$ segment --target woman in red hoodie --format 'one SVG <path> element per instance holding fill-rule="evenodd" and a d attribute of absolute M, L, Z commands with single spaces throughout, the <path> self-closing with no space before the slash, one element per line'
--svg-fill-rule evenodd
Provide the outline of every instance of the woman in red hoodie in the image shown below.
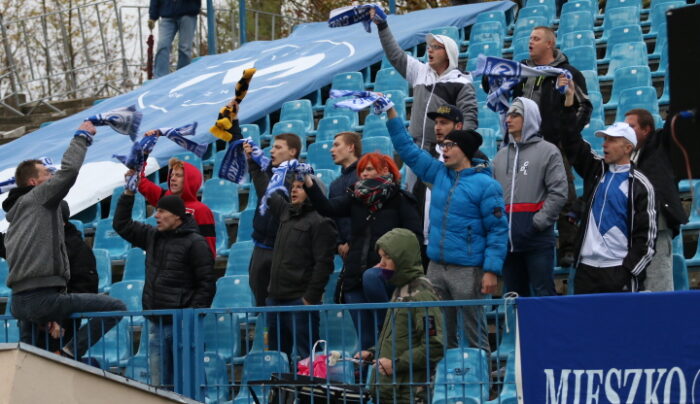
<path fill-rule="evenodd" d="M 197 199 L 197 192 L 202 187 L 203 176 L 201 172 L 193 165 L 175 158 L 171 158 L 168 163 L 169 168 L 168 177 L 168 191 L 165 190 L 145 177 L 145 166 L 142 172 L 138 187 L 138 191 L 144 196 L 149 204 L 156 207 L 158 202 L 163 196 L 170 195 L 178 195 L 183 199 L 187 213 L 192 215 L 199 227 L 200 234 L 205 238 L 215 259 L 216 257 L 216 243 L 214 219 L 212 211 L 204 204 Z"/>

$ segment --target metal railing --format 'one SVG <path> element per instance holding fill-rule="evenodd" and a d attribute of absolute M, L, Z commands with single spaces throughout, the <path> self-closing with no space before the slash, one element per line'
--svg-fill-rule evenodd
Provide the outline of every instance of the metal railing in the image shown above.
<path fill-rule="evenodd" d="M 195 309 L 76 314 L 63 326 L 75 328 L 81 324 L 122 316 L 121 321 L 89 349 L 82 361 L 141 382 L 179 393 L 206 402 L 236 401 L 242 403 L 283 401 L 292 395 L 304 402 L 431 402 L 485 402 L 492 397 L 496 404 L 507 397 L 514 397 L 515 381 L 512 370 L 515 335 L 515 300 L 510 300 L 457 301 L 301 306 L 216 309 Z M 471 310 L 490 320 L 474 328 L 477 333 L 491 338 L 490 348 L 483 350 L 469 345 L 469 325 L 462 321 L 462 315 Z M 0 342 L 17 342 L 20 337 L 16 321 L 11 316 L 0 316 Z M 355 355 L 370 347 L 361 346 L 360 335 L 367 324 L 372 329 L 375 362 L 361 360 Z M 325 375 L 314 374 L 314 378 L 297 374 L 298 361 L 309 355 L 326 371 Z M 457 343 L 451 344 L 444 326 L 451 310 L 455 310 Z M 54 351 L 68 342 L 61 337 L 57 342 L 44 335 L 33 343 Z M 367 312 L 371 318 L 386 317 L 383 326 L 373 329 L 375 321 L 355 323 L 352 319 L 358 312 Z M 385 358 L 393 363 L 393 372 L 387 372 Z M 285 316 L 297 316 L 291 323 L 285 321 Z M 304 340 L 304 332 L 314 336 Z"/>

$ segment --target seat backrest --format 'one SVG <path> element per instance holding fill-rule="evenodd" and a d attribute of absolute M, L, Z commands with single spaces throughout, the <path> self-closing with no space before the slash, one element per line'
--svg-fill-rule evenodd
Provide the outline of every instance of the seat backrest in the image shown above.
<path fill-rule="evenodd" d="M 673 1 L 670 1 L 658 4 L 653 4 L 650 17 L 651 19 L 650 33 L 661 32 L 660 28 L 662 24 L 666 24 L 666 12 L 669 10 L 674 9 L 679 7 L 683 7 L 687 5 L 685 1 L 677 0 Z"/>
<path fill-rule="evenodd" d="M 430 30 L 430 33 L 438 35 L 443 35 L 448 37 L 454 40 L 459 47 L 461 40 L 461 36 L 460 31 L 457 27 L 453 26 L 446 26 L 442 27 L 435 28 Z"/>
<path fill-rule="evenodd" d="M 355 325 L 348 310 L 329 310 L 321 313 L 319 332 L 319 337 L 327 341 L 328 344 L 327 349 L 330 351 L 337 351 L 341 352 L 341 356 L 351 356 L 360 349 L 360 343 Z"/>
<path fill-rule="evenodd" d="M 347 72 L 343 73 L 339 73 L 334 76 L 332 80 L 331 87 L 333 89 L 360 91 L 364 91 L 364 80 L 361 72 Z"/>
<path fill-rule="evenodd" d="M 519 55 L 513 57 L 513 60 L 518 61 L 523 60 L 520 55 L 527 55 L 526 58 L 529 58 L 529 44 L 530 40 L 529 36 L 523 36 L 513 40 L 513 44 L 512 44 L 514 55 Z"/>
<path fill-rule="evenodd" d="M 205 182 L 202 194 L 202 202 L 209 207 L 212 211 L 217 212 L 226 217 L 230 217 L 239 211 L 239 200 L 238 195 L 239 189 L 239 185 L 230 181 L 218 178 L 211 178 Z"/>
<path fill-rule="evenodd" d="M 402 90 L 388 90 L 384 92 L 385 97 L 393 102 L 395 110 L 397 111 L 400 117 L 404 120 L 406 120 L 406 93 Z"/>
<path fill-rule="evenodd" d="M 636 87 L 623 90 L 620 92 L 617 112 L 616 121 L 620 121 L 624 120 L 624 113 L 635 108 L 643 108 L 649 111 L 656 117 L 659 115 L 658 101 L 656 97 L 656 89 L 650 85 L 645 87 Z"/>
<path fill-rule="evenodd" d="M 340 175 L 338 169 L 319 169 L 314 171 L 314 175 L 326 185 L 326 188 L 329 188 L 331 183 Z"/>
<path fill-rule="evenodd" d="M 225 255 L 227 251 L 230 246 L 227 226 L 224 217 L 219 212 L 213 211 L 215 231 L 216 243 L 216 249 L 218 255 Z"/>
<path fill-rule="evenodd" d="M 203 358 L 203 362 L 205 385 L 205 400 L 208 404 L 228 401 L 230 388 L 226 364 L 223 358 L 215 352 L 205 352 Z"/>
<path fill-rule="evenodd" d="M 588 46 L 578 46 L 572 48 L 564 49 L 564 52 L 569 59 L 569 63 L 580 71 L 587 70 L 597 71 L 597 65 L 595 48 Z"/>
<path fill-rule="evenodd" d="M 682 255 L 677 254 L 673 254 L 673 277 L 674 289 L 675 291 L 684 290 L 689 290 L 689 281 L 688 272 L 686 264 L 685 259 Z"/>
<path fill-rule="evenodd" d="M 612 10 L 617 8 L 630 7 L 634 7 L 641 10 L 642 6 L 641 0 L 606 0 L 605 12 L 606 14 Z"/>
<path fill-rule="evenodd" d="M 100 248 L 105 249 L 109 252 L 111 260 L 119 260 L 124 258 L 129 248 L 129 243 L 120 236 L 117 233 L 113 228 L 112 223 L 112 219 L 103 219 L 98 222 L 96 228 L 94 238 L 93 248 Z"/>
<path fill-rule="evenodd" d="M 124 268 L 123 276 L 122 280 L 127 281 L 134 280 L 138 280 L 142 281 L 145 280 L 146 264 L 146 255 L 145 251 L 138 247 L 134 247 L 129 250 L 126 257 Z"/>
<path fill-rule="evenodd" d="M 588 96 L 593 108 L 591 119 L 598 119 L 605 122 L 602 94 L 597 92 L 593 92 L 589 91 Z"/>
<path fill-rule="evenodd" d="M 209 313 L 203 318 L 204 346 L 205 351 L 214 352 L 227 362 L 240 355 L 241 347 L 240 317 L 233 313 Z"/>
<path fill-rule="evenodd" d="M 286 101 L 282 106 L 280 114 L 280 121 L 299 120 L 303 122 L 304 132 L 312 131 L 314 128 L 313 112 L 312 108 L 311 101 L 307 99 L 302 99 L 298 100 Z"/>
<path fill-rule="evenodd" d="M 615 45 L 623 43 L 643 42 L 641 27 L 638 25 L 631 25 L 621 26 L 610 29 L 609 36 L 607 41 L 606 58 L 610 58 L 611 52 Z"/>
<path fill-rule="evenodd" d="M 264 351 L 262 352 L 251 352 L 246 355 L 243 366 L 242 382 L 269 380 L 272 373 L 289 373 L 289 361 L 285 353 L 277 351 Z"/>
<path fill-rule="evenodd" d="M 184 162 L 191 164 L 195 167 L 201 172 L 203 173 L 203 164 L 202 159 L 198 156 L 191 152 L 185 152 L 174 155 L 173 157 L 178 159 Z"/>
<path fill-rule="evenodd" d="M 255 213 L 255 206 L 251 206 L 253 208 L 242 211 L 239 217 L 237 233 L 236 242 L 247 241 L 252 240 L 252 233 L 253 229 L 252 226 L 253 220 Z M 255 190 L 251 189 L 251 195 L 255 195 Z"/>
<path fill-rule="evenodd" d="M 335 169 L 336 166 L 330 152 L 333 146 L 333 141 L 317 142 L 310 145 L 308 151 L 307 160 L 315 169 L 319 168 Z"/>
<path fill-rule="evenodd" d="M 590 11 L 576 11 L 561 15 L 558 35 L 562 35 L 571 32 L 593 30 L 594 26 L 593 17 Z"/>
<path fill-rule="evenodd" d="M 126 306 L 128 311 L 142 311 L 142 297 L 144 285 L 144 281 L 136 280 L 124 281 L 114 283 L 110 289 L 109 295 L 122 301 Z"/>
<path fill-rule="evenodd" d="M 370 138 L 362 138 L 362 144 L 363 154 L 374 152 L 378 152 L 384 154 L 388 156 L 393 157 L 394 152 L 392 143 L 390 138 L 380 137 L 372 137 Z"/>
<path fill-rule="evenodd" d="M 9 265 L 5 259 L 0 257 L 0 296 L 5 297 L 9 297 L 11 294 L 11 290 L 6 285 L 6 281 L 9 274 Z"/>
<path fill-rule="evenodd" d="M 587 92 L 601 92 L 600 89 L 599 79 L 596 71 L 588 70 L 583 70 L 581 72 L 585 79 L 586 84 Z"/>
<path fill-rule="evenodd" d="M 374 91 L 381 92 L 385 92 L 389 90 L 400 90 L 407 94 L 409 90 L 409 85 L 405 78 L 394 68 L 389 68 L 378 71 L 375 80 Z"/>
<path fill-rule="evenodd" d="M 349 109 L 345 108 L 336 108 L 335 103 L 339 102 L 346 99 L 350 99 L 353 97 L 341 97 L 337 98 L 328 98 L 325 105 L 324 110 L 324 118 L 331 117 L 340 116 L 344 116 L 350 120 L 352 128 L 358 126 L 359 120 L 358 113 Z"/>
<path fill-rule="evenodd" d="M 251 137 L 254 142 L 258 145 L 260 145 L 261 141 L 260 137 L 261 135 L 259 127 L 257 124 L 244 124 L 240 125 L 242 138 Z"/>
<path fill-rule="evenodd" d="M 476 22 L 477 23 L 492 21 L 496 21 L 501 23 L 504 28 L 507 26 L 505 12 L 501 10 L 493 10 L 495 11 L 482 12 L 477 15 Z"/>
<path fill-rule="evenodd" d="M 247 308 L 253 306 L 253 296 L 249 284 L 248 275 L 235 275 L 231 276 L 225 276 L 217 280 L 216 285 L 216 292 L 211 307 L 214 308 Z"/>
<path fill-rule="evenodd" d="M 584 11 L 590 12 L 594 19 L 597 12 L 597 0 L 594 7 L 592 2 L 588 0 L 577 0 L 575 1 L 569 1 L 563 4 L 561 12 L 562 16 L 571 12 Z"/>
<path fill-rule="evenodd" d="M 469 46 L 468 53 L 468 61 L 466 71 L 472 71 L 476 69 L 476 65 L 477 59 L 479 55 L 501 57 L 502 55 L 502 45 L 496 42 L 491 41 L 489 42 L 485 42 L 473 44 Z"/>
<path fill-rule="evenodd" d="M 610 103 L 618 103 L 619 94 L 625 89 L 652 85 L 651 72 L 648 66 L 632 66 L 619 68 L 614 72 L 614 76 Z"/>
<path fill-rule="evenodd" d="M 461 347 L 447 350 L 444 356 L 436 366 L 435 386 L 434 399 L 472 397 L 481 398 L 481 402 L 486 402 L 489 397 L 489 368 L 486 353 L 481 349 Z"/>
<path fill-rule="evenodd" d="M 504 25 L 500 22 L 491 20 L 493 21 L 478 22 L 471 27 L 470 40 L 470 44 L 481 42 L 487 42 L 491 41 L 503 44 L 505 33 Z"/>
<path fill-rule="evenodd" d="M 514 37 L 518 37 L 522 35 L 530 35 L 532 29 L 538 26 L 544 26 L 548 25 L 547 20 L 544 16 L 537 16 L 539 17 L 520 18 L 516 21 L 515 26 Z"/>
<path fill-rule="evenodd" d="M 331 117 L 326 117 L 319 120 L 315 139 L 317 142 L 324 141 L 332 141 L 337 133 L 348 131 L 352 130 L 351 120 L 345 116 L 333 116 Z"/>
<path fill-rule="evenodd" d="M 594 32 L 591 30 L 584 30 L 580 31 L 574 31 L 561 35 L 560 46 L 561 49 L 566 49 L 578 46 L 588 46 L 595 47 L 596 41 Z"/>
<path fill-rule="evenodd" d="M 605 12 L 603 27 L 603 35 L 602 39 L 608 39 L 611 29 L 616 27 L 639 24 L 640 9 L 636 7 L 618 7 Z"/>
<path fill-rule="evenodd" d="M 92 250 L 96 260 L 96 267 L 98 275 L 98 292 L 102 293 L 107 291 L 110 287 L 112 282 L 111 262 L 108 250 L 104 249 L 97 248 Z"/>
<path fill-rule="evenodd" d="M 254 247 L 253 241 L 238 241 L 232 245 L 229 254 L 225 274 L 226 276 L 241 275 L 248 275 L 249 271 L 249 265 L 252 255 Z"/>
<path fill-rule="evenodd" d="M 528 4 L 518 12 L 518 18 L 546 17 L 547 25 L 551 24 L 554 17 L 554 10 L 545 5 L 532 5 Z"/>
<path fill-rule="evenodd" d="M 142 194 L 136 193 L 134 196 L 134 202 L 132 210 L 132 219 L 137 220 L 144 218 L 146 212 L 145 199 Z M 119 200 L 124 191 L 124 186 L 120 186 L 115 188 L 112 195 L 110 203 L 110 210 L 108 218 L 113 218 Z"/>

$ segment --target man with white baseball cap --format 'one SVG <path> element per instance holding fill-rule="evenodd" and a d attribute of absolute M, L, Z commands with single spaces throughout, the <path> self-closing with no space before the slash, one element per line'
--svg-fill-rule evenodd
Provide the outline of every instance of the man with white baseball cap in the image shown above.
<path fill-rule="evenodd" d="M 584 180 L 584 198 L 587 202 L 578 235 L 575 251 L 576 272 L 574 289 L 576 294 L 616 292 L 632 292 L 642 289 L 645 271 L 653 256 L 657 230 L 657 222 L 654 189 L 646 176 L 636 169 L 630 158 L 637 144 L 636 134 L 628 123 L 618 122 L 594 134 L 605 139 L 603 146 L 603 158 L 592 152 L 590 144 L 584 141 L 574 125 L 567 125 L 563 128 L 562 145 L 572 165 Z M 564 79 L 568 87 L 564 104 L 564 119 L 575 120 L 574 95 L 574 80 Z"/>

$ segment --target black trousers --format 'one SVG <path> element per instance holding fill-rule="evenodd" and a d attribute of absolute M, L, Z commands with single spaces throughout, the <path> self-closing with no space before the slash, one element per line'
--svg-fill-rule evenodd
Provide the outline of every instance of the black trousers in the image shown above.
<path fill-rule="evenodd" d="M 256 306 L 261 308 L 267 304 L 265 302 L 267 297 L 270 278 L 273 250 L 271 249 L 267 249 L 256 246 L 255 245 L 249 266 L 249 284 L 255 298 Z"/>
<path fill-rule="evenodd" d="M 575 294 L 611 293 L 626 292 L 634 292 L 638 291 L 638 279 L 632 275 L 629 271 L 621 266 L 602 268 L 593 267 L 583 264 L 579 264 L 576 270 L 574 289 Z"/>

